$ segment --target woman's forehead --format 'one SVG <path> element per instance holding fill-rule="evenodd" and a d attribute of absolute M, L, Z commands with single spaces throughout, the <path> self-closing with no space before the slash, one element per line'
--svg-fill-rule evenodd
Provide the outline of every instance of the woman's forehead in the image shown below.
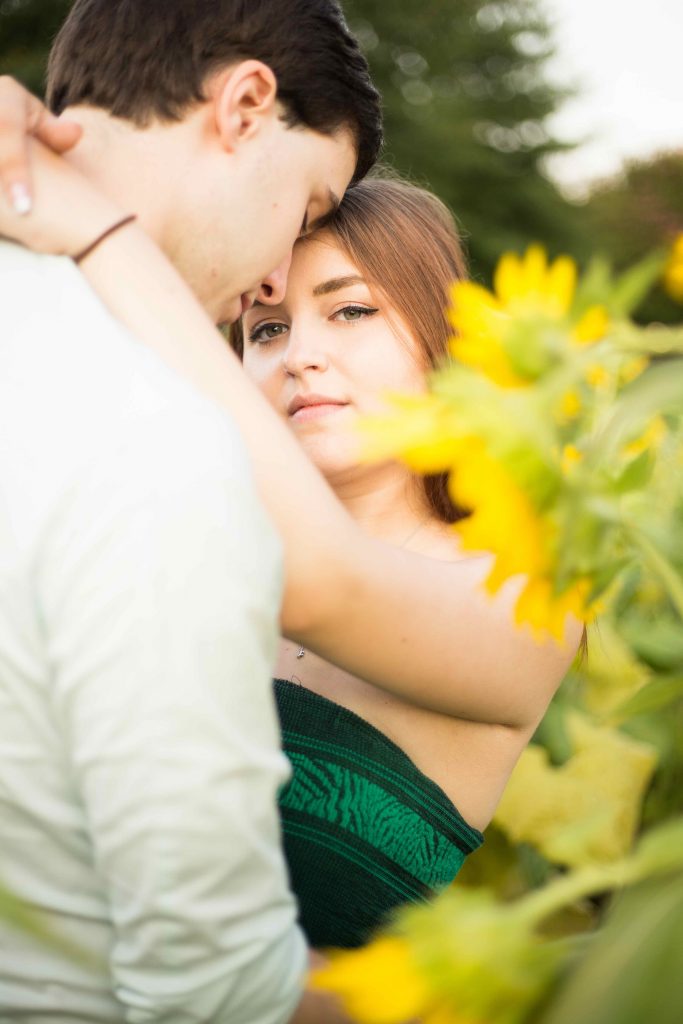
<path fill-rule="evenodd" d="M 349 275 L 364 277 L 364 271 L 341 246 L 332 233 L 324 229 L 322 231 L 297 242 L 294 247 L 290 278 L 295 275 L 308 279 L 328 274 L 336 276 Z"/>

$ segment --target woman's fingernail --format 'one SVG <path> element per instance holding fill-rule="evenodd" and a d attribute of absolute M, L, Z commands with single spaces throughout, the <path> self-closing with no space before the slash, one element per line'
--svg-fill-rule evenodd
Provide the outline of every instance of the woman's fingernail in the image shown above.
<path fill-rule="evenodd" d="M 21 216 L 24 216 L 31 212 L 32 206 L 32 200 L 30 194 L 26 185 L 20 183 L 16 183 L 10 187 L 10 193 L 12 205 L 16 213 Z"/>

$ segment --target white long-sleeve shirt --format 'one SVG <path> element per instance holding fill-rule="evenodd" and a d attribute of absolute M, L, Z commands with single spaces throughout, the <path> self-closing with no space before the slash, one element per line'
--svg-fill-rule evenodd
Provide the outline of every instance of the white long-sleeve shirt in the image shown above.
<path fill-rule="evenodd" d="M 52 947 L 0 921 L 0 1021 L 65 1022 L 278 1024 L 287 1020 L 298 998 L 306 959 L 279 842 L 276 794 L 288 771 L 279 743 L 270 685 L 281 584 L 280 548 L 255 493 L 243 445 L 229 419 L 132 338 L 108 315 L 69 260 L 32 255 L 0 242 L 0 886 L 25 903 L 59 941 Z M 80 962 L 64 953 L 64 938 L 90 955 Z"/>

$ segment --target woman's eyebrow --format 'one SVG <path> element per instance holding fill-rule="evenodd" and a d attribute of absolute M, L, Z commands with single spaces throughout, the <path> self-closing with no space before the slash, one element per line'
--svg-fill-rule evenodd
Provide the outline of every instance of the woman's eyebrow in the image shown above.
<path fill-rule="evenodd" d="M 322 296 L 349 286 L 355 284 L 366 284 L 365 280 L 360 275 L 348 275 L 346 276 L 330 279 L 315 286 L 312 291 L 313 297 Z"/>

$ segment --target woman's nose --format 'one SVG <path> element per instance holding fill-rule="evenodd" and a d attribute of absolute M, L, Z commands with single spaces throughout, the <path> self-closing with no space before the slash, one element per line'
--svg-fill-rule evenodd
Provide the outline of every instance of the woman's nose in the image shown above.
<path fill-rule="evenodd" d="M 291 375 L 298 375 L 307 370 L 325 370 L 329 365 L 329 360 L 324 347 L 315 336 L 315 331 L 302 329 L 295 326 L 290 329 L 288 342 L 283 354 L 283 363 L 285 371 Z"/>

